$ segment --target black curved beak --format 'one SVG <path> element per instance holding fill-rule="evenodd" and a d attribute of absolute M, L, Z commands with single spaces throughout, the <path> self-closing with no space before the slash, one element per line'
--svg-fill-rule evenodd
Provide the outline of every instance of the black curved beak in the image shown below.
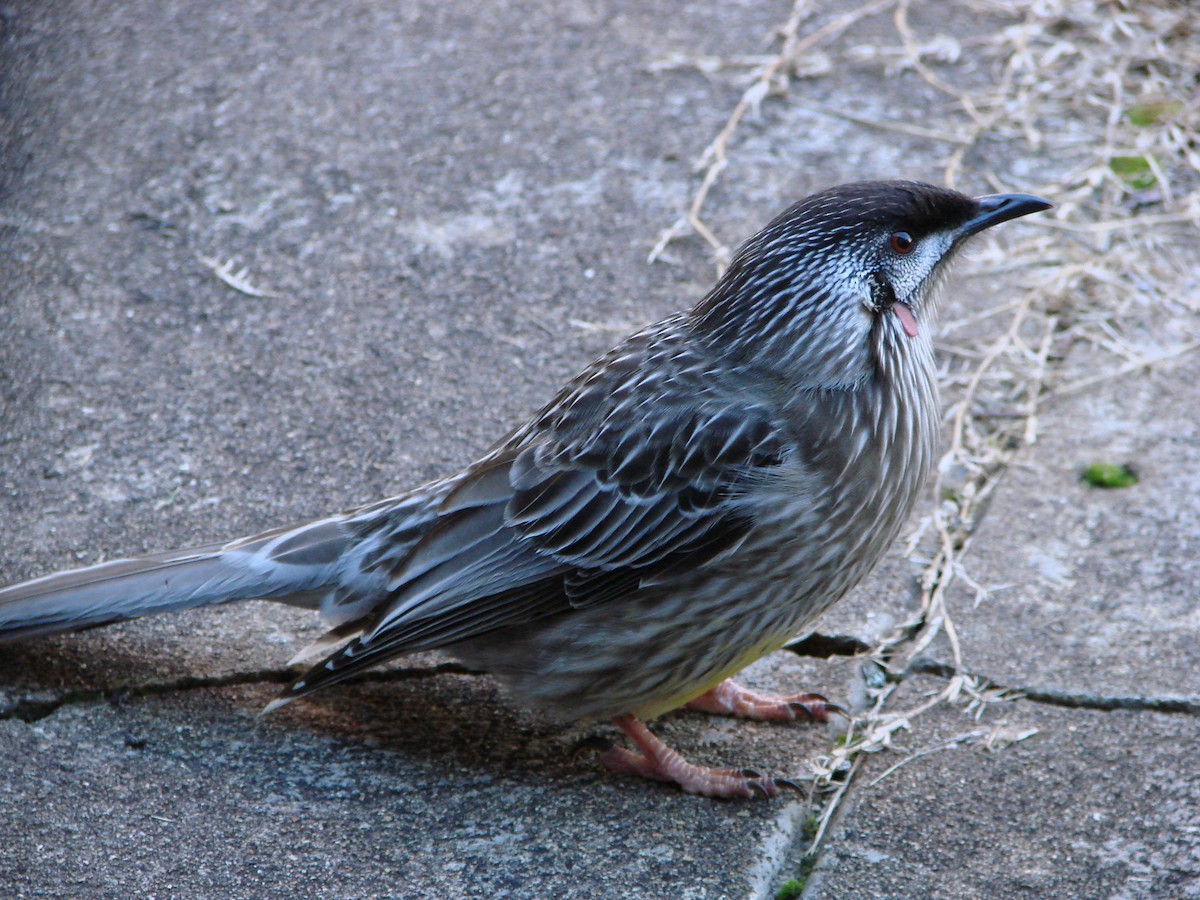
<path fill-rule="evenodd" d="M 1027 194 L 995 194 L 975 198 L 978 212 L 960 226 L 958 236 L 960 240 L 998 224 L 1036 212 L 1052 208 L 1053 204 L 1038 196 Z"/>

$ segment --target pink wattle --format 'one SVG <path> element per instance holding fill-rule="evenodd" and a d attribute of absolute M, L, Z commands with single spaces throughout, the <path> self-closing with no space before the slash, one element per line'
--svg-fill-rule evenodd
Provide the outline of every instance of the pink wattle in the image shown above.
<path fill-rule="evenodd" d="M 899 320 L 906 335 L 910 338 L 916 337 L 918 333 L 918 326 L 911 310 L 908 306 L 900 302 L 896 302 L 891 307 Z"/>

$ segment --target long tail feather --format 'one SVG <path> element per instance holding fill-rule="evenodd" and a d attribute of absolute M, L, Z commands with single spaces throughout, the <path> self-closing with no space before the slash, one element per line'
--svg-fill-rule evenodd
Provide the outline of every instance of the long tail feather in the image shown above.
<path fill-rule="evenodd" d="M 55 574 L 0 589 L 0 642 L 84 629 L 150 614 L 259 598 L 317 609 L 325 602 L 342 579 L 342 558 L 352 542 L 337 519 L 329 519 L 229 543 L 109 562 Z"/>

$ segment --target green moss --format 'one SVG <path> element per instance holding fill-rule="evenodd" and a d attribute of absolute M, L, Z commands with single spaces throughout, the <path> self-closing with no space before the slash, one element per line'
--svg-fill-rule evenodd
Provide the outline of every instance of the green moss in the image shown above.
<path fill-rule="evenodd" d="M 1139 478 L 1130 466 L 1124 464 L 1102 463 L 1093 463 L 1085 468 L 1081 476 L 1082 480 L 1087 484 L 1093 487 L 1108 489 L 1129 487 L 1137 483 Z"/>
<path fill-rule="evenodd" d="M 819 817 L 815 812 L 807 818 L 802 827 L 801 832 L 801 838 L 806 842 L 811 842 L 815 837 L 819 828 L 820 822 Z"/>
<path fill-rule="evenodd" d="M 807 853 L 800 861 L 799 874 L 783 883 L 776 894 L 776 900 L 799 900 L 806 886 L 808 877 L 815 866 L 816 860 L 815 856 Z M 815 816 L 811 818 L 815 820 Z"/>

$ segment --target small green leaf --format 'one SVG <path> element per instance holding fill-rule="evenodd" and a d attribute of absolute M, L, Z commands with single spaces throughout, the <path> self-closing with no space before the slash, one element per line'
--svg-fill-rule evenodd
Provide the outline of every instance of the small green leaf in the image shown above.
<path fill-rule="evenodd" d="M 1093 463 L 1085 468 L 1082 474 L 1082 480 L 1090 486 L 1105 489 L 1129 487 L 1137 483 L 1139 478 L 1130 466 L 1124 464 L 1102 463 Z"/>
<path fill-rule="evenodd" d="M 1173 101 L 1160 101 L 1156 102 L 1142 102 L 1134 104 L 1127 110 L 1126 115 L 1130 125 L 1141 128 L 1148 127 L 1173 116 L 1181 110 L 1183 104 Z"/>
<path fill-rule="evenodd" d="M 782 884 L 776 895 L 776 900 L 797 900 L 803 893 L 806 883 L 806 879 L 800 879 L 792 878 Z"/>
<path fill-rule="evenodd" d="M 1135 190 L 1145 190 L 1155 184 L 1156 178 L 1147 158 L 1141 155 L 1113 156 L 1109 161 L 1109 167 L 1127 186 Z"/>

